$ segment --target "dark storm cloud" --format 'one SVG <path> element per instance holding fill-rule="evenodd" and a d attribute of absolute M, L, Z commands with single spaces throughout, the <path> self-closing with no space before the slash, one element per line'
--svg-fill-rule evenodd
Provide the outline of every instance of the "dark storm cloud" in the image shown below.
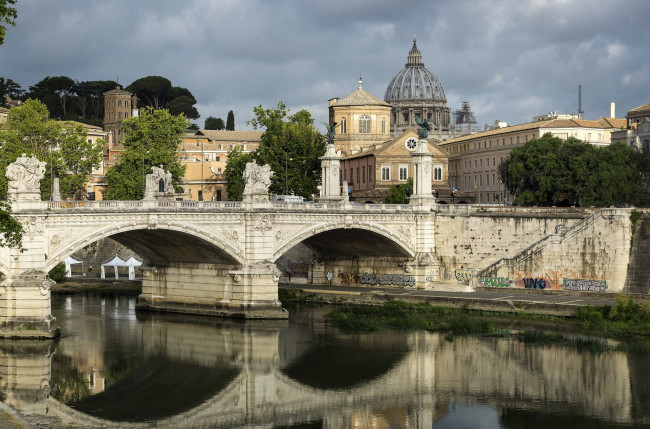
<path fill-rule="evenodd" d="M 459 108 L 462 101 L 469 100 L 481 125 L 499 119 L 518 124 L 554 109 L 566 114 L 577 111 L 577 86 L 582 83 L 585 117 L 594 119 L 608 114 L 609 101 L 617 102 L 617 116 L 648 101 L 650 81 L 648 48 L 650 3 L 644 0 L 594 1 L 511 0 L 477 1 L 414 1 L 360 0 L 300 1 L 296 0 L 262 1 L 115 1 L 60 0 L 56 2 L 19 0 L 17 27 L 8 29 L 5 45 L 0 46 L 0 75 L 18 81 L 25 89 L 49 75 L 66 75 L 78 80 L 118 79 L 124 86 L 145 75 L 165 75 L 174 85 L 186 87 L 198 98 L 199 124 L 208 116 L 226 117 L 228 110 L 234 110 L 238 129 L 243 129 L 256 104 L 271 107 L 283 100 L 293 112 L 305 107 L 312 112 L 318 124 L 327 120 L 327 99 L 345 96 L 356 89 L 359 76 L 363 76 L 363 88 L 382 99 L 390 79 L 404 67 L 414 33 L 426 67 L 442 81 L 451 110 Z"/>

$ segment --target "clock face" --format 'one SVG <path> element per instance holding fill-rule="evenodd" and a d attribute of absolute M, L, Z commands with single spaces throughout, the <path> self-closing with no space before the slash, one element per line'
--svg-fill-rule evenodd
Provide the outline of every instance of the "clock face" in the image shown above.
<path fill-rule="evenodd" d="M 415 150 L 415 149 L 417 145 L 417 141 L 413 138 L 409 138 L 405 143 L 406 148 L 411 151 Z"/>

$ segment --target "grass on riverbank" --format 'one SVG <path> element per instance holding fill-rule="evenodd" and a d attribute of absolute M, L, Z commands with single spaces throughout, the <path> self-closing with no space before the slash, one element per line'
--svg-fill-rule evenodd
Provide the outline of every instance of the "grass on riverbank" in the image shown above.
<path fill-rule="evenodd" d="M 408 330 L 419 329 L 428 331 L 445 332 L 447 340 L 453 340 L 453 335 L 476 334 L 496 336 L 504 336 L 513 335 L 511 329 L 502 329 L 503 321 L 508 321 L 526 319 L 530 321 L 539 318 L 534 315 L 518 315 L 444 307 L 435 307 L 426 302 L 414 304 L 397 301 L 391 301 L 378 306 L 362 305 L 348 305 L 336 308 L 327 315 L 329 321 L 342 330 L 350 332 L 365 332 L 386 329 Z M 544 346 L 557 345 L 571 347 L 581 350 L 595 352 L 615 350 L 646 353 L 650 353 L 650 305 L 644 302 L 638 303 L 628 296 L 622 295 L 618 297 L 618 305 L 614 307 L 587 307 L 578 312 L 574 320 L 544 315 L 543 320 L 563 324 L 563 329 L 571 332 L 548 332 L 544 330 L 529 330 L 516 332 L 515 336 L 522 342 Z M 619 341 L 612 343 L 604 338 L 612 338 Z"/>
<path fill-rule="evenodd" d="M 142 291 L 142 282 L 138 281 L 95 279 L 91 278 L 78 279 L 74 278 L 72 279 L 68 278 L 64 283 L 58 283 L 53 285 L 51 289 L 53 294 L 67 294 L 84 293 L 90 291 L 102 293 L 119 294 L 134 296 L 140 295 Z"/>

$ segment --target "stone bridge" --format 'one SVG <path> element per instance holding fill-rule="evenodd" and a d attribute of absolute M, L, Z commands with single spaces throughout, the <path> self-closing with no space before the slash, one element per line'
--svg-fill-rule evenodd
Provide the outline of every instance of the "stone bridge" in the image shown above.
<path fill-rule="evenodd" d="M 445 282 L 479 285 L 485 282 L 503 287 L 528 287 L 562 289 L 568 279 L 571 288 L 622 290 L 626 284 L 633 239 L 632 209 L 586 209 L 528 208 L 437 204 L 430 192 L 431 178 L 416 171 L 414 192 L 408 205 L 367 205 L 350 203 L 340 193 L 337 169 L 327 167 L 327 155 L 323 163 L 324 191 L 319 203 L 277 203 L 269 201 L 267 190 L 247 186 L 242 202 L 175 201 L 170 198 L 156 198 L 149 188 L 142 201 L 41 201 L 37 183 L 26 189 L 18 189 L 15 181 L 9 181 L 13 215 L 24 227 L 23 249 L 0 248 L 0 334 L 4 336 L 47 336 L 55 334 L 47 273 L 67 256 L 107 236 L 127 246 L 145 259 L 143 290 L 138 306 L 165 311 L 253 318 L 286 318 L 276 295 L 280 274 L 275 261 L 299 244 L 313 251 L 307 281 L 320 284 L 375 284 L 429 288 Z"/>

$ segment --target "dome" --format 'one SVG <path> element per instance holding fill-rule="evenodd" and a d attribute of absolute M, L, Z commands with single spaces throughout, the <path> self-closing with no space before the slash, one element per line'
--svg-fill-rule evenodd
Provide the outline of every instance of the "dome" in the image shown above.
<path fill-rule="evenodd" d="M 392 103 L 396 101 L 413 100 L 428 100 L 446 103 L 446 98 L 442 85 L 436 76 L 424 67 L 421 55 L 416 45 L 416 40 L 413 38 L 413 46 L 408 55 L 408 61 L 404 68 L 398 74 L 394 76 L 387 88 L 384 99 L 387 103 Z"/>

